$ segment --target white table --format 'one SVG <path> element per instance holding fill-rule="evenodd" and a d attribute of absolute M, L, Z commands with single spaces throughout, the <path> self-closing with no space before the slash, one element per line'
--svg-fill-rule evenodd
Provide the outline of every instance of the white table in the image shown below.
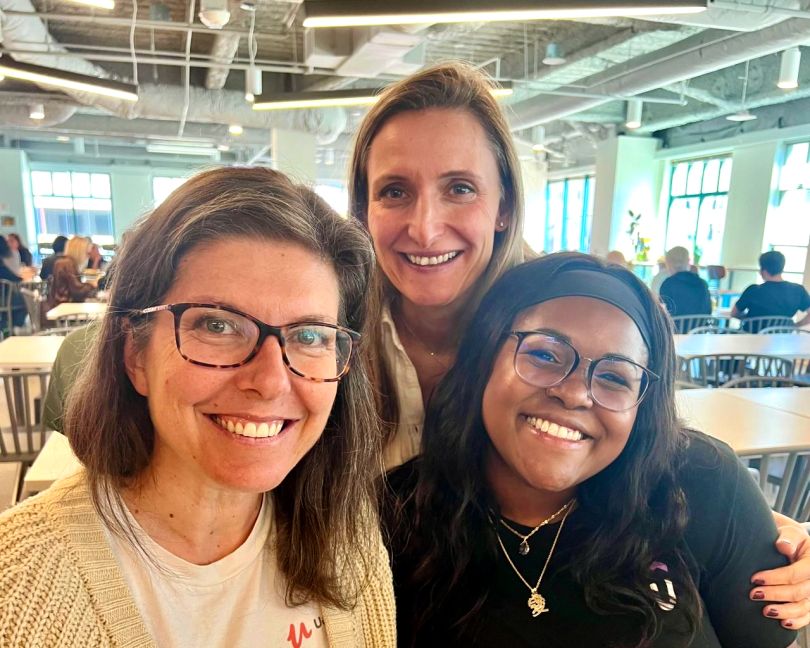
<path fill-rule="evenodd" d="M 48 368 L 52 366 L 64 338 L 63 336 L 12 336 L 0 342 L 0 369 L 27 369 Z"/>
<path fill-rule="evenodd" d="M 800 334 L 783 334 L 769 335 L 747 334 L 697 334 L 693 335 L 674 335 L 676 354 L 683 358 L 712 355 L 766 355 L 792 359 L 810 358 L 810 335 Z"/>
<path fill-rule="evenodd" d="M 82 302 L 78 303 L 70 302 L 65 302 L 47 311 L 46 315 L 47 319 L 52 321 L 62 317 L 76 315 L 84 316 L 90 319 L 94 319 L 102 317 L 107 312 L 107 304 L 100 302 Z"/>
<path fill-rule="evenodd" d="M 50 487 L 53 482 L 63 477 L 69 476 L 81 469 L 81 464 L 72 451 L 66 437 L 60 433 L 53 431 L 50 435 L 42 449 L 24 477 L 20 500 L 31 494 L 45 490 Z"/>
<path fill-rule="evenodd" d="M 809 408 L 806 402 L 810 394 L 809 388 L 796 388 L 722 389 L 687 389 L 676 392 L 676 402 L 679 415 L 691 426 L 725 442 L 740 456 L 785 452 L 796 452 L 810 449 L 810 415 L 801 413 Z M 775 392 L 788 392 L 784 396 Z"/>

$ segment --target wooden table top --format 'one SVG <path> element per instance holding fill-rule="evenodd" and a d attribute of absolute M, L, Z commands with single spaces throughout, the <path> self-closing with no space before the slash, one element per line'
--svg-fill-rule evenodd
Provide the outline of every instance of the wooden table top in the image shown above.
<path fill-rule="evenodd" d="M 685 358 L 699 356 L 725 354 L 746 355 L 766 355 L 782 357 L 787 359 L 804 358 L 810 358 L 810 335 L 802 334 L 783 334 L 769 335 L 747 334 L 700 334 L 690 335 L 674 335 L 676 355 Z"/>
<path fill-rule="evenodd" d="M 70 302 L 65 302 L 47 311 L 46 316 L 48 320 L 55 320 L 61 317 L 72 315 L 83 315 L 92 318 L 102 317 L 107 312 L 107 304 L 102 302 L 82 302 L 78 303 Z"/>
<path fill-rule="evenodd" d="M 801 413 L 807 409 L 806 401 L 810 392 L 809 388 L 767 388 L 740 390 L 739 389 L 689 389 L 676 392 L 676 402 L 679 415 L 691 426 L 725 442 L 741 456 L 778 452 L 790 452 L 810 449 L 810 417 Z M 779 391 L 792 392 L 804 392 L 795 394 L 772 394 Z M 759 392 L 756 396 L 749 393 L 754 391 Z"/>
<path fill-rule="evenodd" d="M 60 433 L 53 431 L 50 435 L 42 449 L 31 466 L 26 472 L 24 478 L 21 499 L 29 494 L 45 490 L 50 487 L 53 482 L 76 472 L 81 468 L 81 464 L 72 451 L 66 437 Z"/>
<path fill-rule="evenodd" d="M 30 369 L 44 367 L 51 367 L 64 340 L 64 336 L 12 336 L 0 342 L 0 369 Z"/>

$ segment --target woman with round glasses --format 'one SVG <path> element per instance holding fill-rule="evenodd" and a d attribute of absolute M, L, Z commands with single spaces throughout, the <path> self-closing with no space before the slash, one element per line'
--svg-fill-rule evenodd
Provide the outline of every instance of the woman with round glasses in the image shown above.
<path fill-rule="evenodd" d="M 352 362 L 366 317 L 365 292 L 373 255 L 363 230 L 333 213 L 313 192 L 268 169 L 230 168 L 208 171 L 189 180 L 137 226 L 117 258 L 110 303 L 89 360 L 69 398 L 63 429 L 85 469 L 0 516 L 0 644 L 12 646 L 257 646 L 275 646 L 386 647 L 395 645 L 392 582 L 374 503 L 374 479 L 379 470 L 379 450 L 369 384 L 362 364 Z"/>
<path fill-rule="evenodd" d="M 785 565 L 773 546 L 777 533 L 770 512 L 753 479 L 726 445 L 684 427 L 676 419 L 674 396 L 675 357 L 670 322 L 649 292 L 631 272 L 582 254 L 560 253 L 527 263 L 506 273 L 485 296 L 461 342 L 457 362 L 440 385 L 427 413 L 422 456 L 391 472 L 385 520 L 390 533 L 400 646 L 444 645 L 532 647 L 594 646 L 668 648 L 774 648 L 788 646 L 796 634 L 769 619 L 773 609 L 756 590 L 749 599 L 750 577 L 758 568 Z"/>

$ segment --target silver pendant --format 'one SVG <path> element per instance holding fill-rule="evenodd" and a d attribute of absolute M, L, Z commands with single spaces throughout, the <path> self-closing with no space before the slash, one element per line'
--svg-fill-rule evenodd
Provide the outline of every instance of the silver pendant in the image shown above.
<path fill-rule="evenodd" d="M 519 546 L 518 551 L 519 554 L 523 556 L 528 555 L 530 551 L 530 547 L 527 541 L 527 539 L 524 539 Z"/>

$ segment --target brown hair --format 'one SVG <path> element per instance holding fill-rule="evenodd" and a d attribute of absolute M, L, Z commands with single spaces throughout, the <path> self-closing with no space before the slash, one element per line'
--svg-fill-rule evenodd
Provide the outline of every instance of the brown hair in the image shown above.
<path fill-rule="evenodd" d="M 388 120 L 403 112 L 433 109 L 445 109 L 467 111 L 475 117 L 485 132 L 496 160 L 501 186 L 501 212 L 509 216 L 505 231 L 496 232 L 492 256 L 486 269 L 477 282 L 459 326 L 461 331 L 480 300 L 497 278 L 507 270 L 523 261 L 523 193 L 520 167 L 505 115 L 491 93 L 494 84 L 486 74 L 470 65 L 458 62 L 445 62 L 417 73 L 387 88 L 365 117 L 357 134 L 349 172 L 349 214 L 366 226 L 369 201 L 368 178 L 368 159 L 373 140 Z M 395 424 L 398 418 L 394 383 L 383 361 L 381 327 L 377 321 L 370 331 L 369 342 L 371 371 L 377 391 L 378 405 L 383 419 L 389 426 Z M 378 267 L 372 292 L 373 302 L 371 312 L 379 317 L 384 302 L 390 302 L 394 291 Z"/>
<path fill-rule="evenodd" d="M 152 319 L 131 317 L 133 311 L 159 304 L 173 283 L 180 261 L 199 245 L 227 237 L 249 237 L 253 240 L 293 242 L 331 263 L 338 279 L 341 301 L 339 323 L 362 333 L 367 319 L 365 295 L 375 259 L 367 233 L 353 222 L 339 217 L 313 191 L 291 182 L 285 175 L 263 168 L 234 167 L 206 171 L 188 180 L 136 226 L 117 256 L 109 307 L 87 365 L 69 399 L 64 429 L 78 458 L 86 467 L 94 503 L 107 526 L 132 541 L 132 535 L 114 512 L 120 512 L 119 490 L 133 483 L 152 461 L 154 430 L 146 399 L 136 392 L 124 369 L 124 342 L 131 331 L 138 346 L 148 339 Z M 379 437 L 368 378 L 362 363 L 357 362 L 339 384 L 335 403 L 321 438 L 273 492 L 277 561 L 288 582 L 287 597 L 292 604 L 313 600 L 344 608 L 351 607 L 370 569 L 372 532 L 377 523 L 373 482 L 380 472 Z"/>

